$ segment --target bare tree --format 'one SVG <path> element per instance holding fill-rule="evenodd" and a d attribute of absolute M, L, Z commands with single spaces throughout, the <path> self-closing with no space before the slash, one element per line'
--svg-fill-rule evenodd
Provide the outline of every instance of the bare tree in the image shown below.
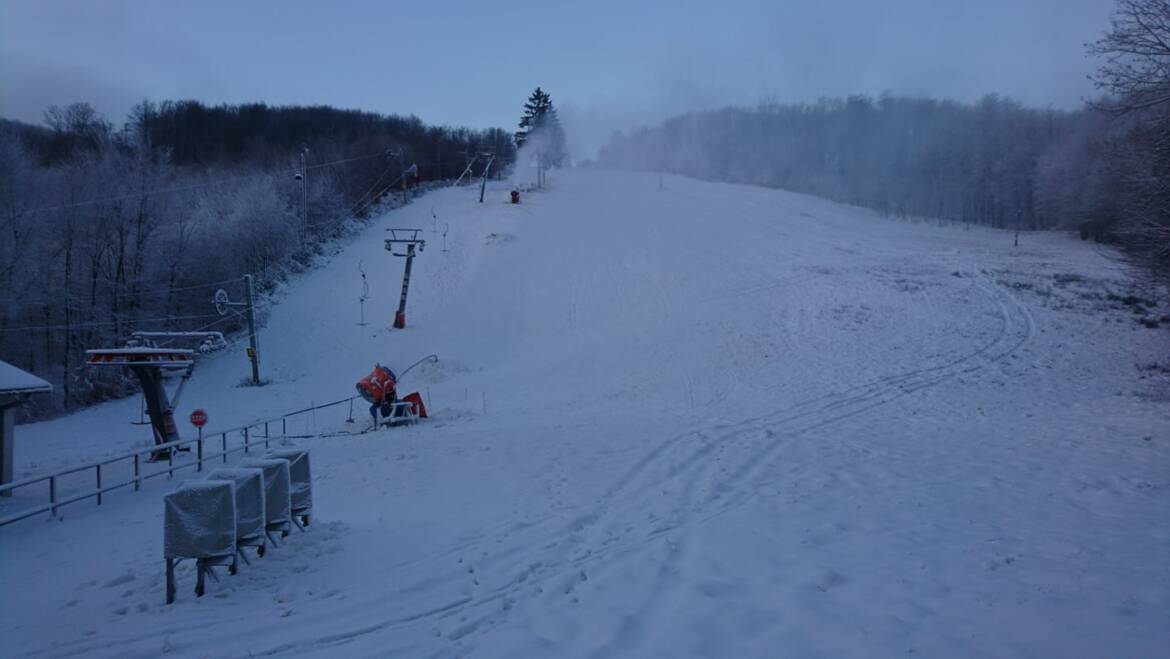
<path fill-rule="evenodd" d="M 1104 60 L 1093 80 L 1097 86 L 1115 99 L 1110 108 L 1124 112 L 1149 108 L 1170 102 L 1170 0 L 1117 0 L 1117 7 L 1111 17 L 1111 28 L 1102 38 L 1088 45 L 1088 53 Z"/>
<path fill-rule="evenodd" d="M 1113 144 L 1109 154 L 1112 167 L 1119 173 L 1122 185 L 1118 195 L 1122 213 L 1116 231 L 1122 242 L 1135 252 L 1148 258 L 1156 268 L 1170 269 L 1170 0 L 1117 0 L 1117 6 L 1111 18 L 1111 27 L 1104 37 L 1088 46 L 1088 53 L 1103 59 L 1094 82 L 1112 97 L 1096 106 L 1116 116 L 1123 132 Z"/>

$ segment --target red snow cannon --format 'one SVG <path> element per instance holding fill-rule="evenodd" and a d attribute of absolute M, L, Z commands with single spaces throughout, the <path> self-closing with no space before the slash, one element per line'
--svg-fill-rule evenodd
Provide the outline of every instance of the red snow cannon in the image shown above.
<path fill-rule="evenodd" d="M 390 369 L 378 364 L 371 373 L 356 384 L 356 389 L 363 399 L 374 405 L 379 405 L 389 399 L 393 401 L 396 387 L 396 377 Z"/>

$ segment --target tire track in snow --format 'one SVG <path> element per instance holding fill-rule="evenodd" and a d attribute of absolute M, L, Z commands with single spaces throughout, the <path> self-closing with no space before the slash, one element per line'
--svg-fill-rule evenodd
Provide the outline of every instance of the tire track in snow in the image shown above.
<path fill-rule="evenodd" d="M 542 533 L 543 524 L 502 530 L 499 535 L 532 534 L 527 541 L 516 538 L 508 548 L 471 560 L 476 566 L 476 585 L 468 592 L 456 592 L 457 584 L 466 582 L 467 566 L 461 564 L 444 573 L 432 572 L 391 592 L 333 609 L 319 621 L 331 632 L 253 652 L 258 655 L 284 655 L 300 647 L 317 651 L 343 646 L 369 635 L 411 630 L 430 624 L 432 633 L 451 642 L 443 656 L 471 651 L 473 638 L 507 622 L 518 608 L 547 605 L 575 597 L 576 589 L 596 566 L 665 546 L 668 560 L 654 579 L 665 579 L 686 550 L 687 537 L 700 523 L 747 503 L 756 493 L 751 482 L 783 457 L 785 449 L 802 436 L 964 374 L 975 372 L 1016 352 L 1031 337 L 1033 322 L 1025 306 L 993 285 L 975 279 L 974 286 L 993 301 L 1001 319 L 995 336 L 974 350 L 933 363 L 853 385 L 734 423 L 683 432 L 661 441 L 623 472 L 592 505 L 551 533 Z M 496 538 L 492 534 L 464 545 L 463 551 L 486 546 Z M 399 614 L 372 621 L 367 612 L 395 608 Z M 652 598 L 664 592 L 664 583 L 648 585 Z M 641 611 L 653 610 L 653 599 L 639 604 Z"/>
<path fill-rule="evenodd" d="M 756 493 L 750 483 L 783 456 L 783 449 L 801 436 L 1000 361 L 1023 346 L 1033 333 L 1033 321 L 1025 306 L 993 285 L 976 280 L 975 287 L 993 300 L 1001 320 L 995 337 L 972 351 L 933 364 L 870 380 L 725 426 L 681 433 L 662 441 L 624 472 L 589 510 L 550 535 L 539 535 L 532 543 L 479 559 L 481 575 L 511 568 L 511 577 L 493 586 L 482 587 L 449 607 L 425 609 L 422 614 L 402 616 L 368 628 L 366 633 L 413 625 L 425 620 L 457 623 L 445 636 L 460 645 L 469 637 L 505 623 L 515 608 L 547 594 L 545 586 L 560 579 L 569 583 L 562 594 L 572 595 L 572 579 L 586 580 L 589 567 L 642 550 L 651 542 L 664 537 L 672 547 L 671 556 L 684 551 L 677 540 L 670 544 L 669 535 L 694 522 L 701 522 L 745 503 Z M 656 504 L 646 505 L 654 491 L 675 492 L 680 495 L 665 502 L 667 510 L 654 511 Z M 433 576 L 428 579 L 433 587 L 448 580 Z M 729 453 L 736 458 L 729 465 L 721 457 Z M 431 589 L 403 588 L 421 595 Z M 665 468 L 665 474 L 651 474 L 651 468 Z M 352 640 L 353 635 L 341 634 L 334 638 Z M 718 452 L 720 460 L 709 459 Z"/>

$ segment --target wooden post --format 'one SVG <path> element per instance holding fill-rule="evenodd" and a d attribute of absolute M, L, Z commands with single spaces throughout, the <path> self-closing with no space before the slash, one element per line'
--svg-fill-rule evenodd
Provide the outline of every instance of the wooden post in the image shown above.
<path fill-rule="evenodd" d="M 172 604 L 175 600 L 175 596 L 176 592 L 174 574 L 174 559 L 170 558 L 166 558 L 166 604 Z"/>

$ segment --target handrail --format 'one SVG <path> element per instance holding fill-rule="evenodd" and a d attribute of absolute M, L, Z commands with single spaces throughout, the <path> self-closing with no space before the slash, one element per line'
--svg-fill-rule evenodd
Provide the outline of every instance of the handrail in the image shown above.
<path fill-rule="evenodd" d="M 78 501 L 96 497 L 100 506 L 103 493 L 129 486 L 139 487 L 143 481 L 165 474 L 173 475 L 174 470 L 196 467 L 201 471 L 205 462 L 221 457 L 225 462 L 228 455 L 241 451 L 247 452 L 253 445 L 263 442 L 266 446 L 273 437 L 269 434 L 267 425 L 277 421 L 282 422 L 281 437 L 287 436 L 285 421 L 294 416 L 351 402 L 359 397 L 353 396 L 346 398 L 255 421 L 248 424 L 206 433 L 201 432 L 197 438 L 176 440 L 120 454 L 84 464 L 66 468 L 52 473 L 29 477 L 0 485 L 0 493 L 48 481 L 50 485 L 50 502 L 24 509 L 0 518 L 1 526 L 50 510 L 55 517 L 57 508 Z M 138 457 L 170 449 L 176 449 L 194 444 L 199 446 L 196 460 L 176 465 L 173 458 L 174 453 L 170 451 L 166 467 L 151 473 L 141 474 Z M 59 500 L 56 495 L 56 482 L 59 477 L 75 474 L 90 469 L 95 469 L 97 487 Z M 101 467 L 130 459 L 134 459 L 134 478 L 125 482 L 103 486 L 101 482 Z M 204 454 L 203 443 L 217 436 L 221 438 L 223 448 L 219 453 Z M 227 435 L 241 432 L 244 436 L 244 442 L 239 446 L 227 449 Z M 249 430 L 264 426 L 265 434 L 254 442 L 249 442 Z"/>

